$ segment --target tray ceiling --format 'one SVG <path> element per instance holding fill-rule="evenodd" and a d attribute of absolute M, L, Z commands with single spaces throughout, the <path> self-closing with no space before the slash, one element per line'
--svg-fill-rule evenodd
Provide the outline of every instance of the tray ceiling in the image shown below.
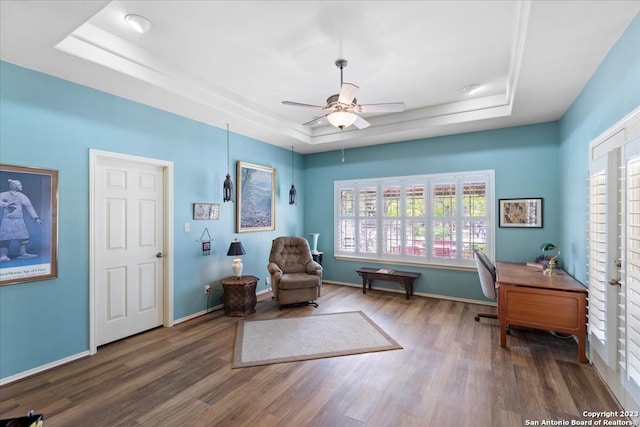
<path fill-rule="evenodd" d="M 222 128 L 229 122 L 231 131 L 304 153 L 325 151 L 556 120 L 563 115 L 640 8 L 639 1 L 223 1 L 5 1 L 0 2 L 1 27 L 0 59 Z M 302 126 L 306 122 L 322 115 L 324 111 L 283 105 L 283 100 L 321 105 L 340 89 L 340 74 L 333 62 L 340 57 L 348 60 L 343 81 L 359 85 L 358 102 L 364 104 L 402 101 L 407 106 L 405 112 L 388 114 L 362 114 L 372 126 L 358 131 L 353 126 L 341 131 L 331 126 Z M 144 35 L 133 31 L 123 20 L 126 14 L 138 14 L 150 20 L 154 27 Z M 478 84 L 481 88 L 471 95 L 462 88 Z"/>

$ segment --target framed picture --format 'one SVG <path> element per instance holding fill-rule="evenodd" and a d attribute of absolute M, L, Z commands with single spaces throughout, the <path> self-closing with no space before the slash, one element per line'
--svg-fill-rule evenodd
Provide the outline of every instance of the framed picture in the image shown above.
<path fill-rule="evenodd" d="M 262 231 L 275 230 L 275 169 L 272 168 L 239 161 L 237 165 L 237 207 L 236 232 Z"/>
<path fill-rule="evenodd" d="M 52 279 L 57 277 L 58 272 L 57 263 L 58 171 L 54 170 L 5 165 L 0 164 L 0 286 Z"/>
<path fill-rule="evenodd" d="M 543 224 L 543 198 L 529 198 L 527 199 L 499 199 L 499 227 L 534 228 L 542 228 Z"/>
<path fill-rule="evenodd" d="M 220 204 L 202 203 L 194 203 L 193 208 L 193 220 L 218 220 L 219 216 Z"/>

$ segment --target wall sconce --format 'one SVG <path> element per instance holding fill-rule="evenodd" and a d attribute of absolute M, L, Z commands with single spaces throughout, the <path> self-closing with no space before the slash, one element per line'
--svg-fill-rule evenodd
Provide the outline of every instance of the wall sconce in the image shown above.
<path fill-rule="evenodd" d="M 241 261 L 240 256 L 246 254 L 246 253 L 241 242 L 235 239 L 231 244 L 228 251 L 227 256 L 235 256 L 232 266 L 233 276 L 236 279 L 240 279 L 242 276 L 243 265 Z"/>
<path fill-rule="evenodd" d="M 294 150 L 293 145 L 291 149 L 292 156 L 292 160 L 291 164 L 292 168 L 292 183 L 291 188 L 289 192 L 289 204 L 292 205 L 297 205 L 297 192 L 294 185 Z"/>
<path fill-rule="evenodd" d="M 227 122 L 227 171 L 226 178 L 223 184 L 223 202 L 233 201 L 233 183 L 230 176 L 229 169 L 229 125 Z"/>

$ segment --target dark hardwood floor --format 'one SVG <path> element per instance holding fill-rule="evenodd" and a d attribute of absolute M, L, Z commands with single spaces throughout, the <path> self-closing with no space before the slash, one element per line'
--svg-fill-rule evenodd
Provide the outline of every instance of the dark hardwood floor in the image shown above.
<path fill-rule="evenodd" d="M 590 365 L 577 363 L 577 344 L 546 332 L 514 328 L 508 339 L 508 350 L 499 347 L 499 329 L 495 320 L 474 321 L 474 313 L 488 309 L 484 306 L 415 296 L 408 302 L 402 294 L 374 290 L 365 294 L 358 288 L 325 284 L 319 308 L 303 307 L 279 311 L 271 299 L 259 301 L 254 319 L 361 310 L 405 348 L 399 350 L 255 367 L 231 369 L 233 346 L 238 318 L 225 317 L 220 310 L 169 328 L 160 328 L 101 347 L 95 355 L 0 388 L 0 418 L 24 415 L 31 409 L 45 414 L 45 427 L 64 426 L 442 426 L 464 426 L 485 427 L 534 425 L 545 420 L 587 420 L 582 411 L 613 411 L 621 409 Z"/>

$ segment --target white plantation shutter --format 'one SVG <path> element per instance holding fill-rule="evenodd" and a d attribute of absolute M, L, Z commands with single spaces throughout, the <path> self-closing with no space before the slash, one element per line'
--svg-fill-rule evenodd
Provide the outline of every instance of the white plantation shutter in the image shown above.
<path fill-rule="evenodd" d="M 636 401 L 640 401 L 640 138 L 625 145 L 623 154 L 624 168 L 624 178 L 622 182 L 623 191 L 622 218 L 621 260 L 620 283 L 624 292 L 625 311 L 625 334 L 623 334 L 623 349 L 621 361 L 622 366 L 623 380 L 627 389 Z"/>
<path fill-rule="evenodd" d="M 618 291 L 608 284 L 609 273 L 608 268 L 612 250 L 615 246 L 617 232 L 616 228 L 617 202 L 617 173 L 615 152 L 593 161 L 590 168 L 589 189 L 588 258 L 589 316 L 589 341 L 591 346 L 609 366 L 614 366 L 616 362 L 617 343 L 616 338 L 616 320 Z"/>
<path fill-rule="evenodd" d="M 336 215 L 336 233 L 337 251 L 343 253 L 355 253 L 356 230 L 355 227 L 356 222 L 355 197 L 356 192 L 355 185 L 346 185 L 335 189 L 338 199 Z"/>
<path fill-rule="evenodd" d="M 494 170 L 456 173 L 377 178 L 354 181 L 334 181 L 335 207 L 335 256 L 340 258 L 361 259 L 423 265 L 461 266 L 475 268 L 473 249 L 483 250 L 493 259 L 495 251 Z"/>

